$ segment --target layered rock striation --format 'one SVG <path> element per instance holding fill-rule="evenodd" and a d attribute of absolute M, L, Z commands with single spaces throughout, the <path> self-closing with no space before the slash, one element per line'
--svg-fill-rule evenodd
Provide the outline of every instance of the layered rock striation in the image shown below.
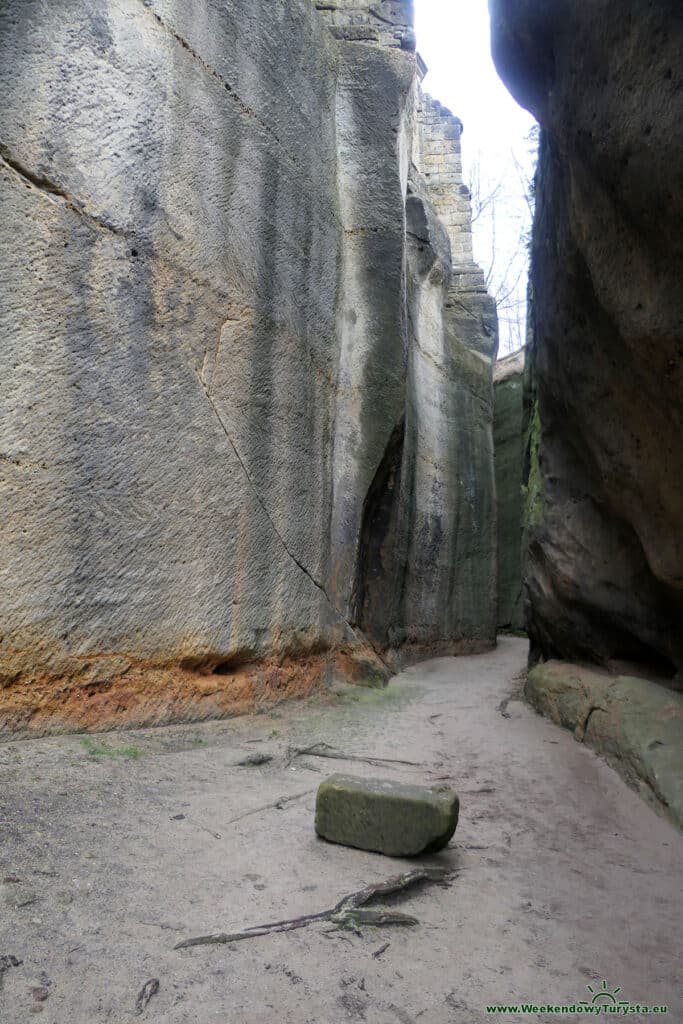
<path fill-rule="evenodd" d="M 471 257 L 469 203 L 459 167 L 460 123 L 422 94 L 409 1 L 329 2 L 122 0 L 93 7 L 81 0 L 50 7 L 36 0 L 9 0 L 0 11 L 0 221 L 3 292 L 0 310 L 5 355 L 0 422 L 0 488 L 4 510 L 0 567 L 0 731 L 96 728 L 215 716 L 311 690 L 333 672 L 376 672 L 427 653 L 484 650 L 495 640 L 495 549 L 491 369 L 496 347 L 495 310 Z"/>

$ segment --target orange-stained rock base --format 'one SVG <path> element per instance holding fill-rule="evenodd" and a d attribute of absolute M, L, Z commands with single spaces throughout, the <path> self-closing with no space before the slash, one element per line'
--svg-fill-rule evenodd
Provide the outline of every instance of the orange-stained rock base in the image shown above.
<path fill-rule="evenodd" d="M 220 718 L 259 711 L 287 699 L 307 697 L 324 686 L 335 674 L 346 674 L 344 664 L 355 664 L 354 654 L 347 652 L 318 652 L 307 655 L 274 657 L 250 663 L 215 660 L 189 666 L 187 661 L 172 665 L 136 664 L 109 679 L 85 682 L 72 676 L 42 676 L 27 684 L 26 679 L 17 679 L 0 689 L 0 736 L 33 736 L 72 731 L 100 731 Z M 357 673 L 348 672 L 349 679 L 358 678 Z"/>

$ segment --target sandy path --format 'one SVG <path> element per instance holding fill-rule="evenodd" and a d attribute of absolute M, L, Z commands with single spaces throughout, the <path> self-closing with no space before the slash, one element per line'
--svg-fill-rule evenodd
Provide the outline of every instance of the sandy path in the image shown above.
<path fill-rule="evenodd" d="M 139 1019 L 173 1024 L 188 1022 L 331 1024 L 352 1019 L 380 1024 L 468 1024 L 519 1017 L 484 1014 L 491 1002 L 575 1003 L 587 997 L 586 984 L 621 986 L 620 999 L 668 1003 L 671 1022 L 683 1020 L 680 971 L 683 839 L 590 751 L 514 698 L 526 654 L 524 642 L 505 638 L 494 653 L 474 658 L 440 659 L 406 671 L 385 692 L 359 691 L 249 719 L 95 737 L 60 737 L 0 746 L 0 878 L 15 877 L 0 887 L 0 953 L 24 960 L 6 971 L 0 997 L 0 1022 L 12 1024 L 38 1019 L 55 1024 L 94 1024 L 132 1020 L 136 996 L 146 979 L 158 977 L 161 987 Z M 461 822 L 452 845 L 428 862 L 450 865 L 457 873 L 451 888 L 419 891 L 400 907 L 420 918 L 419 928 L 366 929 L 362 937 L 326 935 L 327 925 L 225 945 L 174 952 L 174 943 L 195 933 L 238 928 L 328 908 L 343 894 L 399 872 L 410 864 L 323 843 L 312 832 L 313 791 L 324 774 L 337 770 L 426 781 L 447 776 L 462 795 Z M 350 752 L 421 762 L 420 768 L 299 757 L 289 766 L 286 749 L 321 741 Z M 237 761 L 257 751 L 273 754 L 273 761 L 258 767 L 235 767 Z M 297 800 L 232 821 L 246 811 L 304 792 Z M 43 1002 L 35 1000 L 30 989 L 44 987 L 49 994 Z M 529 1020 L 585 1019 L 532 1014 Z"/>

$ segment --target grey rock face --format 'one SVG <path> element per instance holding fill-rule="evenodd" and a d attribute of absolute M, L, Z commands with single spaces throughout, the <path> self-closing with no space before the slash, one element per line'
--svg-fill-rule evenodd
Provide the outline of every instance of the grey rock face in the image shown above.
<path fill-rule="evenodd" d="M 492 0 L 494 53 L 499 69 L 515 96 L 537 116 L 543 127 L 532 260 L 534 307 L 534 365 L 541 487 L 530 535 L 528 575 L 529 627 L 536 656 L 598 661 L 627 660 L 670 677 L 683 668 L 683 383 L 683 271 L 681 159 L 683 148 L 683 9 L 664 0 L 647 4 L 602 0 L 589 4 L 527 0 Z"/>
<path fill-rule="evenodd" d="M 498 627 L 519 630 L 524 627 L 522 592 L 522 553 L 523 507 L 522 482 L 524 454 L 524 351 L 498 361 L 494 373 L 494 437 L 498 543 L 498 566 L 497 619 Z"/>
<path fill-rule="evenodd" d="M 4 509 L 0 579 L 0 729 L 96 728 L 230 713 L 318 686 L 339 657 L 374 661 L 412 640 L 470 649 L 493 642 L 470 596 L 489 570 L 489 547 L 470 549 L 466 524 L 476 511 L 478 537 L 493 532 L 493 504 L 472 498 L 466 481 L 490 455 L 490 355 L 476 358 L 481 401 L 460 373 L 473 345 L 437 309 L 453 272 L 443 239 L 429 325 L 458 355 L 432 378 L 414 381 L 414 337 L 406 313 L 406 194 L 420 164 L 418 64 L 405 40 L 412 16 L 410 3 L 382 0 L 382 23 L 360 4 L 271 3 L 162 0 L 47 6 L 35 0 L 9 0 L 0 11 L 0 220 L 3 291 L 0 315 L 6 355 L 0 395 L 0 488 Z M 402 496 L 401 541 L 385 565 L 394 592 L 427 560 L 443 573 L 457 544 L 461 558 L 449 585 L 437 575 L 428 593 L 407 585 L 403 607 L 380 621 L 363 611 L 375 566 L 363 552 L 375 547 L 375 511 L 391 506 L 387 459 L 398 445 L 401 463 L 434 462 L 426 477 L 411 476 Z M 329 30 L 380 24 L 379 38 L 371 37 Z M 455 421 L 469 445 L 454 447 L 448 437 Z"/>
<path fill-rule="evenodd" d="M 342 641 L 349 630 L 321 590 L 326 554 L 329 405 L 334 377 L 337 253 L 333 92 L 327 35 L 310 6 L 204 4 L 199 19 L 184 4 L 128 0 L 93 15 L 89 4 L 70 2 L 68 12 L 33 2 L 3 4 L 0 20 L 2 180 L 3 335 L 7 341 L 2 407 L 3 505 L 7 508 L 2 557 L 3 700 L 8 724 L 25 725 L 38 705 L 58 726 L 68 681 L 100 688 L 138 668 L 199 665 L 237 654 L 243 661 Z M 291 37 L 287 67 L 300 77 L 285 91 L 279 39 Z M 50 680 L 61 680 L 62 696 L 52 701 Z"/>
<path fill-rule="evenodd" d="M 317 790 L 315 827 L 317 834 L 329 841 L 392 856 L 414 856 L 427 852 L 435 852 L 447 845 L 458 825 L 459 799 L 450 787 L 443 785 L 431 787 L 403 784 L 391 780 L 363 779 L 337 773 L 325 780 Z"/>
<path fill-rule="evenodd" d="M 469 196 L 463 185 L 460 152 L 461 123 L 445 108 L 418 92 L 417 121 L 405 209 L 407 291 L 406 296 L 407 334 L 405 393 L 379 465 L 366 495 L 352 610 L 355 620 L 388 651 L 394 665 L 425 656 L 484 650 L 495 644 L 495 589 L 496 553 L 492 423 L 492 364 L 498 344 L 495 306 L 483 287 L 483 275 L 472 259 Z"/>

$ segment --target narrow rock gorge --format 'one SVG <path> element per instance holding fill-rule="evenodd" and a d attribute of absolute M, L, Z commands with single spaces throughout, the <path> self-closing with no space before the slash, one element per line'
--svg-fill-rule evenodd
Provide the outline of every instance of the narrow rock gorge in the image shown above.
<path fill-rule="evenodd" d="M 0 1024 L 42 1016 L 46 1023 L 255 1024 L 459 1024 L 582 1017 L 608 1008 L 632 1019 L 683 1019 L 675 950 L 681 946 L 683 807 L 683 5 L 666 0 L 491 0 L 494 60 L 512 93 L 540 122 L 526 350 L 498 358 L 498 311 L 473 253 L 471 196 L 461 166 L 470 126 L 430 94 L 408 0 L 0 0 L 0 698 Z M 485 4 L 422 0 L 450 48 L 448 74 L 471 67 L 471 96 L 488 108 Z M 493 76 L 492 152 L 520 113 Z"/>
<path fill-rule="evenodd" d="M 410 0 L 312 2 L 137 0 L 47 5 L 37 0 L 8 0 L 0 7 L 0 220 L 3 293 L 0 317 L 4 341 L 0 473 L 3 506 L 0 615 L 0 733 L 104 728 L 219 716 L 306 692 L 332 677 L 378 677 L 420 656 L 489 650 L 496 633 L 496 531 L 491 374 L 497 346 L 496 311 L 472 256 L 469 200 L 460 165 L 461 122 L 422 92 Z"/>
<path fill-rule="evenodd" d="M 124 0 L 47 6 L 39 0 L 7 0 L 0 8 L 0 230 L 5 371 L 0 386 L 0 489 L 3 509 L 0 569 L 0 736 L 103 729 L 230 716 L 348 681 L 382 686 L 391 674 L 425 657 L 490 651 L 498 630 L 527 630 L 532 647 L 528 700 L 600 751 L 668 811 L 679 804 L 683 653 L 683 324 L 681 215 L 683 14 L 663 0 L 578 6 L 567 1 L 491 0 L 494 57 L 504 81 L 541 124 L 531 265 L 529 346 L 497 364 L 497 311 L 473 256 L 470 200 L 461 165 L 462 122 L 421 87 L 426 68 L 417 51 L 412 0 L 199 0 Z"/>

